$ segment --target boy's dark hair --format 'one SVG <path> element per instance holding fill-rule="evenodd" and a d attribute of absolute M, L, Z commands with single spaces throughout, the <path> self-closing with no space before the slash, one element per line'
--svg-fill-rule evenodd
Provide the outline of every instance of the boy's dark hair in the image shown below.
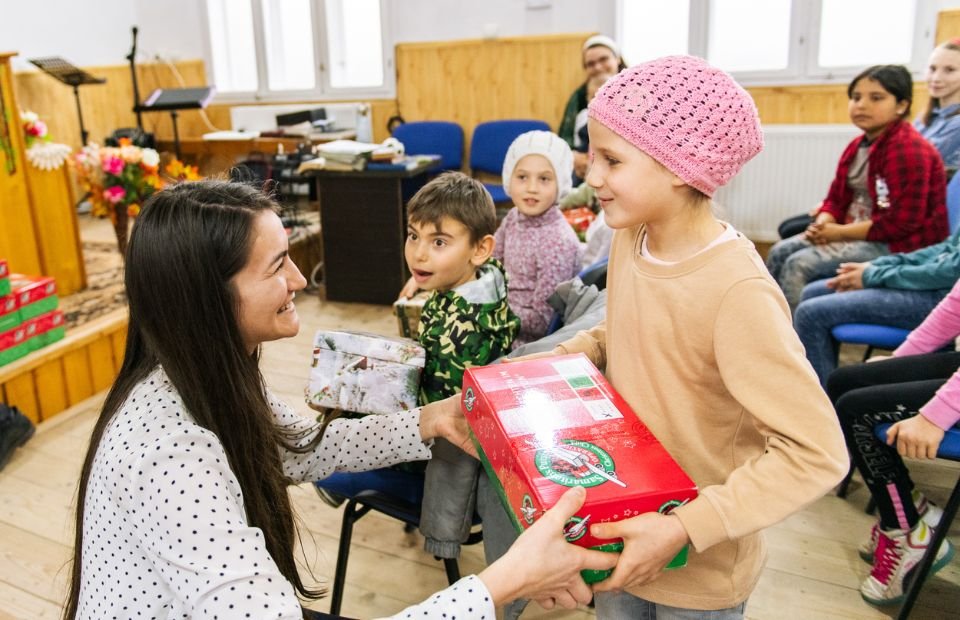
<path fill-rule="evenodd" d="M 455 219 L 466 227 L 470 234 L 471 243 L 477 244 L 484 236 L 495 234 L 497 225 L 495 207 L 491 196 L 482 183 L 460 172 L 446 172 L 427 183 L 412 197 L 407 206 L 408 218 L 409 223 L 429 223 L 439 228 L 443 217 Z"/>
<path fill-rule="evenodd" d="M 874 65 L 866 69 L 859 74 L 849 83 L 847 91 L 848 98 L 852 98 L 853 90 L 858 82 L 864 78 L 868 78 L 877 82 L 899 102 L 905 101 L 909 104 L 901 118 L 908 118 L 913 98 L 913 87 L 912 78 L 908 70 L 900 65 Z"/>

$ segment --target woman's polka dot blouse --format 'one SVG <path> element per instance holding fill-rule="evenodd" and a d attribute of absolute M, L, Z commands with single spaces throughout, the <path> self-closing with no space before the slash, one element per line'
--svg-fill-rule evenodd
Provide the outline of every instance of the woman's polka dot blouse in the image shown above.
<path fill-rule="evenodd" d="M 106 429 L 94 459 L 84 504 L 81 590 L 78 618 L 164 618 L 168 619 L 301 618 L 301 610 L 292 585 L 284 579 L 265 548 L 260 530 L 246 524 L 243 496 L 217 436 L 195 424 L 163 370 L 158 368 L 134 389 Z M 387 416 L 372 416 L 359 420 L 339 419 L 330 424 L 318 448 L 308 454 L 284 453 L 284 470 L 294 481 L 312 481 L 338 471 L 359 471 L 430 457 L 429 447 L 419 438 L 419 410 Z M 424 602 L 393 617 L 398 618 L 495 618 L 488 592 L 478 578 L 468 577 Z M 317 427 L 268 393 L 277 423 L 301 432 L 304 444 L 315 434 Z"/>

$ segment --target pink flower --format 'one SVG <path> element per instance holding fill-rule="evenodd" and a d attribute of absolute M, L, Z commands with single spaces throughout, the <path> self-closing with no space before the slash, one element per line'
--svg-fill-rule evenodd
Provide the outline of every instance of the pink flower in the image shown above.
<path fill-rule="evenodd" d="M 102 168 L 107 173 L 116 176 L 120 176 L 125 166 L 125 162 L 122 158 L 110 155 L 102 163 Z"/>
<path fill-rule="evenodd" d="M 33 136 L 41 138 L 47 135 L 47 125 L 42 121 L 38 120 L 28 126 L 28 133 Z"/>
<path fill-rule="evenodd" d="M 114 205 L 115 205 L 122 201 L 126 197 L 126 192 L 122 186 L 112 186 L 105 189 L 103 193 L 104 199 Z"/>

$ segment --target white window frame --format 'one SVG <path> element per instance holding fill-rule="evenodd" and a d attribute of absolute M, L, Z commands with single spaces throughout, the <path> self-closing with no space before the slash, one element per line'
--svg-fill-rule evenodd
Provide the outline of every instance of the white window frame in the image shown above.
<path fill-rule="evenodd" d="M 379 0 L 380 7 L 383 84 L 375 87 L 333 87 L 330 83 L 329 58 L 327 49 L 325 0 L 310 0 L 313 34 L 316 88 L 310 89 L 282 90 L 269 90 L 262 5 L 262 0 L 249 0 L 252 12 L 258 87 L 252 91 L 216 92 L 214 103 L 240 103 L 309 100 L 346 101 L 362 99 L 388 99 L 396 97 L 396 83 L 394 65 L 394 48 L 390 24 L 390 1 Z M 202 16 L 205 37 L 204 44 L 205 61 L 208 83 L 215 83 L 213 72 L 213 55 L 210 33 L 209 13 L 205 1 Z"/>
<path fill-rule="evenodd" d="M 866 67 L 862 66 L 838 67 L 822 67 L 818 65 L 819 49 L 819 26 L 822 4 L 822 0 L 791 0 L 790 38 L 787 68 L 778 70 L 731 72 L 740 84 L 747 86 L 797 85 L 832 83 L 846 83 Z M 927 57 L 934 46 L 937 14 L 941 8 L 936 0 L 917 0 L 911 60 L 905 64 L 915 79 L 924 79 Z M 690 0 L 688 54 L 706 58 L 708 50 L 710 0 Z M 648 0 L 617 0 L 616 11 L 616 29 L 619 39 L 623 41 L 623 5 L 628 2 L 636 2 Z"/>

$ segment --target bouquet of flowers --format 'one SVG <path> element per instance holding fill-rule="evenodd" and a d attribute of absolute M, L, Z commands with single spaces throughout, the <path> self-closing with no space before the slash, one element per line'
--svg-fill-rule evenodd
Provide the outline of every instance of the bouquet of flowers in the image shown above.
<path fill-rule="evenodd" d="M 31 147 L 38 141 L 47 142 L 51 139 L 49 135 L 47 126 L 39 117 L 36 113 L 29 111 L 21 112 L 21 116 L 27 149 Z"/>
<path fill-rule="evenodd" d="M 151 194 L 162 186 L 158 171 L 161 156 L 153 149 L 136 147 L 128 140 L 122 139 L 119 147 L 101 147 L 95 144 L 88 145 L 75 155 L 75 160 L 81 183 L 93 205 L 92 214 L 99 217 L 109 216 L 114 226 L 121 254 L 125 253 L 129 218 L 139 215 L 140 206 Z"/>

